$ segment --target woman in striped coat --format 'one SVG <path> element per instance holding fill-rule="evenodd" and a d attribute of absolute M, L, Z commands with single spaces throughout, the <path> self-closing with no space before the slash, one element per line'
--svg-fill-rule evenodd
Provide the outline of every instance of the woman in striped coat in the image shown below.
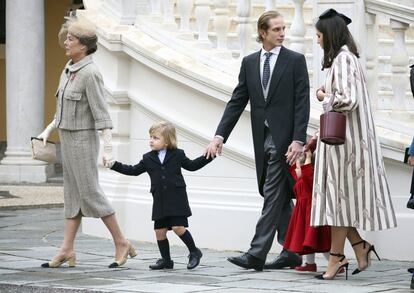
<path fill-rule="evenodd" d="M 358 60 L 359 55 L 354 41 L 347 26 L 352 20 L 330 8 L 320 16 L 316 25 L 318 42 L 324 51 L 322 69 L 328 69 L 325 85 L 317 91 L 317 99 L 322 102 L 324 111 L 334 111 L 346 113 L 346 140 L 344 144 L 337 146 L 324 144 L 320 141 L 317 142 L 311 221 L 312 226 L 330 225 L 332 238 L 330 256 L 327 269 L 324 275 L 316 276 L 320 279 L 333 279 L 342 268 L 348 268 L 348 262 L 344 255 L 345 238 L 349 240 L 355 252 L 359 267 L 352 274 L 358 273 L 369 267 L 371 252 L 376 253 L 374 246 L 363 240 L 358 233 L 357 228 L 367 231 L 376 231 L 396 227 L 396 220 L 388 186 L 384 165 L 372 115 L 366 81 L 360 64 Z"/>

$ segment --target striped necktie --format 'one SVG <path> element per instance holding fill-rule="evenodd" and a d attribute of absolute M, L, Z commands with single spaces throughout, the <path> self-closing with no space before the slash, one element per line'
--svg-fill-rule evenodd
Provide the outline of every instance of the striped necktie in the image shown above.
<path fill-rule="evenodd" d="M 270 56 L 273 54 L 270 52 L 266 52 L 265 54 L 266 58 L 264 63 L 262 79 L 262 84 L 265 91 L 266 89 L 269 81 L 270 75 L 270 66 L 269 62 L 270 60 Z"/>

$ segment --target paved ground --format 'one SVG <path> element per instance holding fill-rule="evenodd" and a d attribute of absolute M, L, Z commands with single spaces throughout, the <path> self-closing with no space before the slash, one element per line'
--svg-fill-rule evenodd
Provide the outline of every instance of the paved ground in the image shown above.
<path fill-rule="evenodd" d="M 239 269 L 226 261 L 226 256 L 237 255 L 239 252 L 219 251 L 203 249 L 204 256 L 201 265 L 191 272 L 186 269 L 187 251 L 182 247 L 172 247 L 172 257 L 176 264 L 174 270 L 162 271 L 150 271 L 148 267 L 159 255 L 155 244 L 133 242 L 139 256 L 128 261 L 124 268 L 110 269 L 106 266 L 113 261 L 113 246 L 111 241 L 79 233 L 76 244 L 77 256 L 77 264 L 76 268 L 43 269 L 39 265 L 53 256 L 62 239 L 63 221 L 62 208 L 40 208 L 12 209 L 0 208 L 0 292 L 136 292 L 221 292 L 225 293 L 284 292 L 410 292 L 410 276 L 406 271 L 406 267 L 413 266 L 413 262 L 375 261 L 369 270 L 356 276 L 351 276 L 346 281 L 343 276 L 333 281 L 324 281 L 316 280 L 313 273 L 300 273 L 290 270 L 257 272 Z M 355 267 L 354 259 L 349 266 L 352 271 Z M 318 263 L 325 264 L 322 259 L 318 259 Z M 322 265 L 318 270 L 323 271 Z"/>
<path fill-rule="evenodd" d="M 54 207 L 63 206 L 63 186 L 60 184 L 49 184 L 29 185 L 0 185 L 0 209 L 20 209 L 38 207 Z"/>

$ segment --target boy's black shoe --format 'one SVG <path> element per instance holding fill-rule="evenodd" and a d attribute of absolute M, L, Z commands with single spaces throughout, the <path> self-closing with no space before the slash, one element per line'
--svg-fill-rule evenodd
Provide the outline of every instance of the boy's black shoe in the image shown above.
<path fill-rule="evenodd" d="M 202 253 L 200 249 L 196 248 L 196 251 L 192 252 L 190 252 L 189 257 L 189 261 L 187 267 L 187 269 L 193 269 L 199 265 L 201 257 L 202 257 Z"/>
<path fill-rule="evenodd" d="M 162 258 L 161 258 L 157 260 L 155 264 L 149 266 L 150 269 L 153 270 L 171 269 L 173 269 L 174 263 L 172 260 L 169 260 L 169 261 Z"/>

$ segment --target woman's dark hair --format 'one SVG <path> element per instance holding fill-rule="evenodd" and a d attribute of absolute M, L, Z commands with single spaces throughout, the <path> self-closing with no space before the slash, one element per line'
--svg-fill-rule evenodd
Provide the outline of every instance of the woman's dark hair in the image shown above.
<path fill-rule="evenodd" d="M 318 31 L 323 34 L 323 46 L 324 54 L 322 64 L 322 69 L 331 67 L 334 59 L 338 54 L 342 46 L 347 45 L 350 51 L 358 58 L 360 57 L 354 40 L 351 34 L 343 17 L 338 14 L 328 18 L 319 18 L 315 26 Z"/>

